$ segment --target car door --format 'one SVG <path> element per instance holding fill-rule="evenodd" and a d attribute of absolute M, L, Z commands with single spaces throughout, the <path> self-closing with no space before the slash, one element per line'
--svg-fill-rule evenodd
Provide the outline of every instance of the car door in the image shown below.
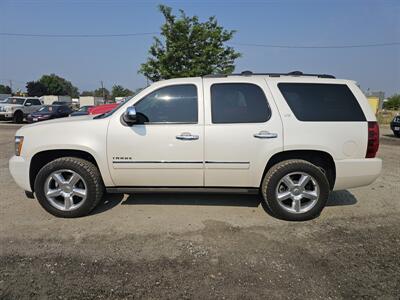
<path fill-rule="evenodd" d="M 31 99 L 32 101 L 32 112 L 34 112 L 38 110 L 42 107 L 42 104 L 40 100 L 38 99 Z"/>
<path fill-rule="evenodd" d="M 273 154 L 282 151 L 283 147 L 282 126 L 280 116 L 270 91 L 262 77 L 237 77 L 215 78 L 204 78 L 205 121 L 205 187 L 259 187 L 267 163 Z"/>
<path fill-rule="evenodd" d="M 24 115 L 27 115 L 35 111 L 36 110 L 33 102 L 32 99 L 26 99 L 25 103 L 24 104 Z"/>
<path fill-rule="evenodd" d="M 109 167 L 113 181 L 116 186 L 159 187 L 184 186 L 203 186 L 204 133 L 202 84 L 201 79 L 192 79 L 188 81 L 182 80 L 154 84 L 125 104 L 113 115 L 109 125 L 107 141 L 107 153 Z M 127 107 L 134 105 L 141 123 L 128 126 L 123 124 L 121 118 Z"/>

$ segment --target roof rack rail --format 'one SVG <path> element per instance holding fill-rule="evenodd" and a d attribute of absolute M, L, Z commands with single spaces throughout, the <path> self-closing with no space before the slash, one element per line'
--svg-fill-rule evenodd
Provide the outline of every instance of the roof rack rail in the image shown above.
<path fill-rule="evenodd" d="M 261 75 L 273 77 L 288 76 L 305 76 L 322 78 L 326 78 L 335 79 L 335 76 L 327 74 L 314 74 L 304 73 L 300 71 L 294 71 L 287 73 L 254 73 L 251 71 L 247 70 L 240 73 L 226 74 L 213 74 L 202 76 L 205 78 L 216 78 L 220 77 L 237 76 L 244 76 Z"/>

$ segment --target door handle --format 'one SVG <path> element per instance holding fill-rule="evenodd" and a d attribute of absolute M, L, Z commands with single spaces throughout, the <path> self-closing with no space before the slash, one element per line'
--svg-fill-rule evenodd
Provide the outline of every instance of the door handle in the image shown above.
<path fill-rule="evenodd" d="M 181 135 L 176 136 L 176 139 L 181 140 L 198 140 L 199 138 L 199 136 L 197 135 L 192 135 L 192 134 L 188 132 L 184 132 L 180 134 Z"/>
<path fill-rule="evenodd" d="M 266 139 L 277 138 L 278 136 L 278 134 L 276 133 L 271 133 L 267 131 L 263 130 L 258 133 L 253 135 L 255 138 Z"/>

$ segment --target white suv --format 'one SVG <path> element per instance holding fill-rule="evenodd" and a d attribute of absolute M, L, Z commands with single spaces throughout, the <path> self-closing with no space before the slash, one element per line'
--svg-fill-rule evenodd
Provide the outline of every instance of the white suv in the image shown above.
<path fill-rule="evenodd" d="M 354 81 L 337 79 L 329 75 L 303 74 L 299 72 L 284 74 L 256 74 L 245 72 L 237 75 L 174 79 L 156 82 L 111 112 L 94 117 L 88 116 L 49 121 L 24 127 L 17 131 L 15 139 L 16 152 L 9 164 L 11 173 L 18 185 L 30 195 L 34 192 L 40 204 L 51 214 L 61 217 L 78 217 L 90 213 L 100 201 L 105 190 L 109 193 L 166 192 L 216 192 L 261 193 L 266 205 L 274 216 L 288 220 L 307 220 L 319 215 L 326 203 L 330 191 L 368 185 L 380 175 L 382 161 L 375 157 L 379 144 L 379 127 L 366 99 Z"/>
<path fill-rule="evenodd" d="M 29 114 L 36 111 L 42 107 L 42 103 L 39 98 L 31 97 L 25 98 L 27 97 L 8 97 L 4 102 L 0 103 L 0 120 L 12 120 L 16 123 L 22 123 L 24 118 Z"/>

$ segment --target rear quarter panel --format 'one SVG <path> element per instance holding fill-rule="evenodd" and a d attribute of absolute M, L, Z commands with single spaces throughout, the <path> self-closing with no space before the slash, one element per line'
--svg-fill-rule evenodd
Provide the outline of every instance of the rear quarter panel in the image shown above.
<path fill-rule="evenodd" d="M 278 83 L 283 82 L 287 82 L 316 83 L 315 79 L 305 78 L 288 77 L 286 78 L 271 78 L 266 80 L 273 94 L 283 122 L 284 129 L 284 150 L 319 150 L 329 153 L 335 161 L 338 160 L 361 158 L 365 158 L 367 143 L 368 126 L 367 122 L 306 122 L 298 120 L 290 108 L 283 96 L 278 87 Z M 363 111 L 367 121 L 372 121 L 376 120 L 369 107 L 367 100 L 363 94 L 353 81 L 332 79 L 318 79 L 318 83 L 335 84 L 346 84 L 350 89 L 358 100 Z"/>

